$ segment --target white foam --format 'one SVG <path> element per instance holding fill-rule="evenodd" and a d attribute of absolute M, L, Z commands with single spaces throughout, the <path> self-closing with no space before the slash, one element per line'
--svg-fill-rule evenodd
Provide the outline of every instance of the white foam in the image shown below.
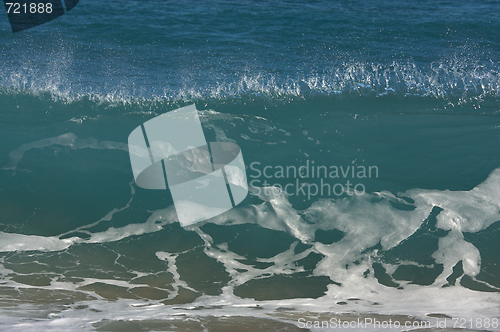
<path fill-rule="evenodd" d="M 78 138 L 75 134 L 70 132 L 71 133 L 66 133 L 56 137 L 52 137 L 24 144 L 9 153 L 10 162 L 0 169 L 7 170 L 15 170 L 18 164 L 26 152 L 32 149 L 38 149 L 56 145 L 65 146 L 74 149 L 92 148 L 95 149 L 116 149 L 126 151 L 128 151 L 128 147 L 125 143 L 109 141 L 99 141 L 93 138 L 83 139 Z"/>
<path fill-rule="evenodd" d="M 470 276 L 475 276 L 480 272 L 481 260 L 480 254 L 478 249 L 470 243 L 465 241 L 462 233 L 456 230 L 452 230 L 446 237 L 439 239 L 439 248 L 432 256 L 436 261 L 438 263 L 443 264 L 444 268 L 442 279 L 449 275 L 453 272 L 453 267 L 460 261 L 462 261 L 464 273 Z M 445 280 L 441 280 L 442 283 L 445 283 Z"/>
<path fill-rule="evenodd" d="M 58 251 L 66 249 L 79 239 L 75 237 L 61 240 L 57 237 L 48 237 L 32 235 L 28 235 L 0 232 L 0 252 L 17 251 L 29 251 L 33 250 L 40 251 Z"/>
<path fill-rule="evenodd" d="M 328 276 L 343 286 L 330 285 L 325 300 L 345 299 L 355 297 L 365 300 L 367 304 L 382 301 L 388 306 L 382 312 L 389 313 L 419 312 L 423 316 L 426 310 L 454 314 L 479 316 L 485 309 L 492 318 L 499 314 L 499 307 L 490 305 L 500 300 L 499 294 L 474 292 L 459 285 L 442 289 L 457 262 L 462 261 L 465 274 L 474 277 L 480 272 L 481 260 L 479 249 L 464 239 L 462 231 L 475 232 L 485 229 L 498 219 L 500 192 L 500 169 L 496 169 L 482 184 L 469 191 L 458 192 L 415 189 L 395 196 L 387 192 L 363 195 L 334 200 L 320 200 L 304 211 L 296 211 L 280 190 L 261 190 L 257 193 L 264 203 L 235 209 L 210 221 L 222 225 L 252 222 L 266 228 L 286 232 L 304 242 L 314 244 L 310 250 L 325 256 L 313 271 L 315 276 Z M 380 243 L 383 250 L 393 248 L 417 231 L 436 205 L 444 210 L 438 216 L 437 227 L 452 231 L 446 236 L 439 239 L 437 250 L 432 256 L 438 264 L 443 264 L 444 268 L 432 286 L 413 285 L 403 281 L 398 281 L 405 291 L 381 285 L 375 277 L 372 265 L 374 252 L 367 249 Z M 224 294 L 231 294 L 232 287 L 265 275 L 288 274 L 299 270 L 290 268 L 299 257 L 291 249 L 268 260 L 275 265 L 264 270 L 240 265 L 241 256 L 229 251 L 227 245 L 210 246 L 210 239 L 205 239 L 207 254 L 222 262 L 233 279 Z M 345 233 L 340 241 L 330 244 L 314 243 L 314 235 L 317 229 L 327 230 L 337 229 Z M 389 273 L 394 272 L 399 265 L 383 263 Z M 415 208 L 401 210 L 394 207 L 391 202 Z M 400 197 L 410 197 L 416 201 L 412 205 Z M 238 273 L 235 269 L 245 269 L 249 272 Z M 444 296 L 448 296 L 447 300 L 436 301 Z M 479 280 L 491 288 L 497 288 Z M 371 272 L 365 277 L 366 270 Z"/>
<path fill-rule="evenodd" d="M 171 306 L 143 306 L 155 301 L 143 302 L 124 300 L 114 302 L 92 301 L 91 307 L 103 311 L 84 321 L 87 325 L 100 319 L 140 319 L 157 318 L 180 313 L 191 315 L 209 315 L 216 314 L 261 316 L 279 307 L 292 307 L 298 311 L 339 312 L 373 312 L 381 314 L 405 314 L 425 319 L 427 313 L 439 313 L 466 319 L 500 316 L 500 293 L 475 292 L 460 285 L 442 288 L 457 262 L 462 261 L 465 274 L 474 277 L 480 272 L 481 258 L 478 249 L 464 239 L 462 232 L 476 232 L 485 229 L 498 219 L 500 190 L 500 169 L 496 169 L 482 184 L 469 191 L 458 192 L 414 189 L 396 196 L 388 192 L 383 192 L 334 200 L 320 200 L 304 211 L 296 211 L 281 191 L 261 190 L 258 194 L 263 203 L 236 208 L 209 221 L 222 225 L 255 223 L 265 228 L 286 232 L 303 242 L 312 244 L 311 248 L 295 254 L 296 241 L 287 250 L 270 258 L 256 258 L 260 262 L 274 263 L 263 270 L 240 262 L 244 257 L 230 251 L 227 244 L 212 245 L 212 238 L 195 225 L 185 228 L 197 232 L 204 242 L 206 255 L 222 263 L 232 279 L 219 296 L 202 296 L 190 304 Z M 436 262 L 444 265 L 444 270 L 431 286 L 422 286 L 401 282 L 402 290 L 381 285 L 373 274 L 374 252 L 365 250 L 380 243 L 383 250 L 393 248 L 413 234 L 428 217 L 435 206 L 442 208 L 436 227 L 451 231 L 438 240 L 438 248 L 432 255 Z M 238 298 L 233 293 L 234 288 L 248 281 L 280 274 L 291 274 L 304 271 L 294 263 L 312 252 L 325 256 L 313 271 L 315 276 L 326 276 L 343 285 L 330 284 L 326 295 L 318 299 L 296 299 L 273 301 L 258 301 Z M 163 226 L 176 220 L 174 207 L 152 212 L 146 223 L 128 225 L 93 234 L 86 240 L 73 238 L 62 240 L 57 238 L 0 233 L 0 249 L 5 251 L 16 250 L 56 251 L 67 249 L 73 242 L 102 243 L 160 230 Z M 177 254 L 159 251 L 155 255 L 169 264 L 167 269 L 174 277 L 174 291 L 169 298 L 174 297 L 179 286 L 190 288 L 177 271 L 176 264 Z M 337 229 L 345 233 L 339 242 L 324 244 L 314 241 L 315 231 Z M 81 312 L 67 311 L 52 317 L 64 326 L 82 316 Z M 128 282 L 86 278 L 80 285 L 96 282 L 112 283 L 124 287 L 131 287 Z M 192 307 L 221 305 L 223 310 L 207 309 L 192 311 Z M 383 263 L 389 273 L 394 272 L 398 264 Z M 391 203 L 403 204 L 414 209 L 397 209 Z M 64 283 L 55 283 L 47 287 L 71 288 Z M 412 205 L 400 197 L 410 197 L 415 201 Z M 338 307 L 337 301 L 347 302 L 346 306 Z M 257 313 L 254 309 L 257 305 L 263 309 Z M 112 217 L 113 211 L 102 220 Z"/>
<path fill-rule="evenodd" d="M 117 241 L 131 236 L 135 236 L 155 232 L 162 230 L 164 225 L 178 221 L 176 212 L 174 206 L 167 207 L 169 208 L 154 211 L 145 223 L 129 224 L 120 228 L 111 227 L 105 231 L 95 233 L 91 233 L 91 237 L 86 240 L 82 240 L 82 242 L 89 243 L 104 243 Z"/>
<path fill-rule="evenodd" d="M 437 217 L 437 224 L 436 226 L 445 230 L 457 229 L 458 231 L 474 233 L 484 229 L 500 219 L 500 168 L 493 170 L 485 181 L 469 191 L 459 191 L 453 192 L 448 190 L 444 191 L 415 189 L 403 194 L 415 200 L 415 205 L 420 206 L 438 206 L 444 210 Z"/>
<path fill-rule="evenodd" d="M 196 290 L 190 287 L 185 281 L 181 280 L 179 273 L 177 271 L 176 260 L 179 254 L 173 254 L 161 251 L 155 253 L 158 259 L 162 260 L 167 262 L 168 266 L 167 271 L 171 273 L 173 277 L 174 281 L 171 285 L 173 290 L 169 295 L 167 299 L 172 299 L 177 296 L 179 291 L 179 286 L 192 291 L 196 293 Z"/>

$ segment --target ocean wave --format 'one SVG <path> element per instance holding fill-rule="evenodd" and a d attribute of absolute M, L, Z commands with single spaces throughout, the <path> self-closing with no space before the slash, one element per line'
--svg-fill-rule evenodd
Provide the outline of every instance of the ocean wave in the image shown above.
<path fill-rule="evenodd" d="M 124 78 L 117 84 L 107 84 L 105 88 L 92 84 L 82 87 L 65 74 L 64 67 L 55 75 L 30 69 L 21 69 L 16 71 L 4 70 L 0 76 L 0 94 L 27 94 L 68 103 L 85 99 L 114 105 L 133 104 L 149 105 L 158 102 L 189 102 L 200 100 L 250 99 L 260 97 L 281 101 L 318 95 L 323 96 L 339 95 L 380 96 L 390 95 L 430 97 L 445 100 L 456 100 L 460 102 L 477 101 L 489 96 L 496 97 L 500 96 L 500 71 L 497 64 L 455 58 L 434 62 L 429 65 L 421 66 L 413 62 L 372 63 L 361 61 L 345 61 L 334 64 L 321 72 L 315 71 L 308 72 L 301 70 L 292 75 L 282 75 L 268 72 L 247 70 L 234 75 L 223 75 L 211 72 L 201 73 L 203 80 L 178 78 L 178 82 L 171 78 L 169 82 L 152 82 L 147 89 L 130 78 Z"/>

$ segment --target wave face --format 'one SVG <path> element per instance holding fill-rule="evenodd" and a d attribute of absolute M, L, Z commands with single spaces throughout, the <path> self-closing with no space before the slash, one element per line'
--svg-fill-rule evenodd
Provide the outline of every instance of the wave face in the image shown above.
<path fill-rule="evenodd" d="M 97 1 L 82 1 L 73 11 L 41 27 L 12 35 L 5 21 L 0 22 L 0 70 L 0 322 L 10 331 L 107 330 L 221 330 L 233 324 L 261 329 L 299 331 L 300 320 L 352 320 L 376 317 L 380 320 L 430 322 L 434 328 L 442 320 L 451 329 L 456 322 L 498 319 L 500 282 L 500 139 L 500 48 L 499 4 L 494 2 L 372 2 L 213 2 L 209 5 L 127 1 L 109 3 L 108 12 L 96 12 Z M 153 117 L 195 102 L 207 141 L 233 142 L 242 148 L 250 187 L 249 196 L 235 208 L 205 222 L 181 228 L 169 191 L 144 190 L 134 184 L 126 140 L 133 129 Z M 499 331 L 498 325 L 466 325 L 469 329 Z"/>

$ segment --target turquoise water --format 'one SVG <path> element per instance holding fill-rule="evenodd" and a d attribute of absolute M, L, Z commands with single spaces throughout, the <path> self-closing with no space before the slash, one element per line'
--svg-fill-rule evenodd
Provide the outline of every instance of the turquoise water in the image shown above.
<path fill-rule="evenodd" d="M 166 328 L 162 320 L 193 318 L 210 325 L 209 317 L 226 315 L 245 325 L 239 317 L 268 318 L 282 311 L 406 315 L 428 320 L 431 313 L 462 319 L 499 318 L 500 158 L 500 5 L 496 2 L 342 2 L 310 1 L 177 3 L 157 1 L 110 1 L 105 3 L 83 0 L 69 13 L 40 27 L 12 34 L 6 17 L 0 21 L 0 264 L 1 323 L 6 330 L 124 330 L 118 321 L 132 320 L 146 330 Z M 249 196 L 234 209 L 218 217 L 184 228 L 180 227 L 169 191 L 144 190 L 134 184 L 127 144 L 130 131 L 157 115 L 195 103 L 207 141 L 231 141 L 241 146 L 250 186 Z M 282 320 L 298 326 L 298 316 Z"/>

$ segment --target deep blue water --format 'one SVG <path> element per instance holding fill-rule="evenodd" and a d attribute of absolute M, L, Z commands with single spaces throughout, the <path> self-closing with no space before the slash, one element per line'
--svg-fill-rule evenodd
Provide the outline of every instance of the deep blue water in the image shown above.
<path fill-rule="evenodd" d="M 13 35 L 6 14 L 0 22 L 0 258 L 2 323 L 11 330 L 26 328 L 49 330 L 78 320 L 80 330 L 105 329 L 108 322 L 130 319 L 172 318 L 177 304 L 188 316 L 241 315 L 260 317 L 258 313 L 241 309 L 258 305 L 270 313 L 279 306 L 304 311 L 347 312 L 414 315 L 421 318 L 432 312 L 458 318 L 499 317 L 500 159 L 500 7 L 499 1 L 186 1 L 106 1 L 82 0 L 72 11 L 49 23 Z M 226 214 L 185 229 L 179 225 L 169 192 L 145 190 L 134 185 L 126 138 L 134 128 L 157 115 L 195 103 L 208 141 L 231 141 L 241 146 L 249 181 L 256 181 L 247 199 Z M 356 174 L 337 177 L 277 176 L 280 167 L 293 169 L 312 164 L 333 169 L 356 167 Z M 347 180 L 363 187 L 364 195 L 310 193 L 324 184 L 345 186 Z M 263 190 L 266 185 L 291 186 L 288 194 Z M 377 169 L 371 176 L 357 176 L 360 169 Z M 302 183 L 309 187 L 304 193 L 297 191 Z M 190 307 L 203 308 L 192 314 Z M 154 306 L 147 310 L 137 304 Z"/>

